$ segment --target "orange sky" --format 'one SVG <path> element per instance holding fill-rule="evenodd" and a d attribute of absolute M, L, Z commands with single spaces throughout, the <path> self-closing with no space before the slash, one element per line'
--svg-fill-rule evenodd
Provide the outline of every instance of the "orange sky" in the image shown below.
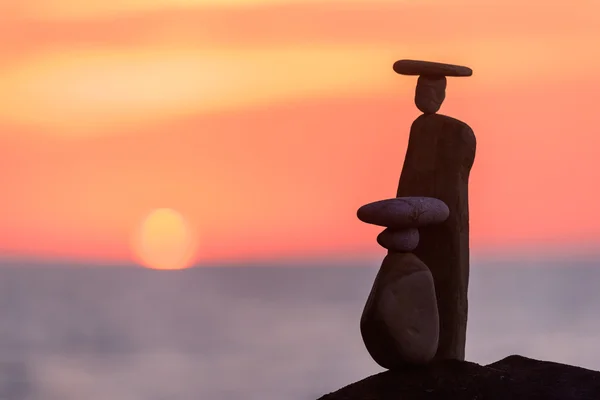
<path fill-rule="evenodd" d="M 355 218 L 356 209 L 363 203 L 394 196 L 411 121 L 419 114 L 412 102 L 416 78 L 396 75 L 390 66 L 402 57 L 464 64 L 474 69 L 473 78 L 449 78 L 447 97 L 441 111 L 471 124 L 478 138 L 478 152 L 471 180 L 472 248 L 481 251 L 520 246 L 600 246 L 600 188 L 600 113 L 596 110 L 600 93 L 600 51 L 600 3 L 592 0 L 558 1 L 325 0 L 296 2 L 281 0 L 25 0 L 0 3 L 0 183 L 4 193 L 0 215 L 0 252 L 9 255 L 82 258 L 92 260 L 131 260 L 132 235 L 150 210 L 169 206 L 184 215 L 198 238 L 198 261 L 281 257 L 370 254 L 381 252 L 374 239 L 380 228 L 365 226 Z"/>

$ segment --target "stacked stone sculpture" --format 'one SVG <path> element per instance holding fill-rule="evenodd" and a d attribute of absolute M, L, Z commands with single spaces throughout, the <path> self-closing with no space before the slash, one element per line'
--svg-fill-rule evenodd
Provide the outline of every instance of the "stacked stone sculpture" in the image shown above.
<path fill-rule="evenodd" d="M 475 156 L 476 139 L 469 125 L 450 117 L 436 114 L 445 99 L 446 76 L 470 76 L 473 72 L 467 67 L 421 61 L 402 60 L 394 63 L 394 71 L 404 75 L 419 75 L 414 103 L 424 113 L 413 122 L 396 198 L 373 202 L 359 208 L 357 215 L 361 221 L 386 228 L 377 236 L 377 242 L 388 251 L 375 280 L 361 317 L 360 326 L 365 345 L 374 360 L 389 371 L 379 373 L 324 396 L 318 400 L 382 400 L 387 399 L 442 400 L 450 399 L 463 400 L 483 399 L 494 400 L 518 399 L 579 400 L 600 399 L 600 373 L 579 367 L 536 360 L 514 355 L 486 366 L 464 361 L 468 305 L 467 298 L 469 271 L 469 231 L 468 180 Z M 428 364 L 420 369 L 413 366 Z"/>
<path fill-rule="evenodd" d="M 449 359 L 464 360 L 468 304 L 469 248 L 468 178 L 474 161 L 476 144 L 474 133 L 468 125 L 453 118 L 437 114 L 445 98 L 446 76 L 470 76 L 473 72 L 467 67 L 423 61 L 401 60 L 394 63 L 394 69 L 398 74 L 419 76 L 415 96 L 415 105 L 424 113 L 413 122 L 396 198 L 379 201 L 362 206 L 357 213 L 361 221 L 387 228 L 377 237 L 377 242 L 388 250 L 369 295 L 360 322 L 361 333 L 366 347 L 373 359 L 384 368 L 393 369 L 412 364 L 419 365 L 426 364 L 434 359 Z"/>

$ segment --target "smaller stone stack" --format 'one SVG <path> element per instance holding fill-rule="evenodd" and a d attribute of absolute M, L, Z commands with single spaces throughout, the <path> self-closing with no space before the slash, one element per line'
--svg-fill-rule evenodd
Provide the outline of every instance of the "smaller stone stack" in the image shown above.
<path fill-rule="evenodd" d="M 426 115 L 435 114 L 440 108 L 445 99 L 445 94 L 447 83 L 446 77 L 467 77 L 472 75 L 472 70 L 467 67 L 457 65 L 433 62 L 414 60 L 400 60 L 394 63 L 393 68 L 396 73 L 403 75 L 418 76 L 417 84 L 415 94 L 415 104 L 419 110 Z"/>
<path fill-rule="evenodd" d="M 449 217 L 449 208 L 442 200 L 429 197 L 399 197 L 363 205 L 356 214 L 361 221 L 386 228 L 377 238 L 378 243 L 388 251 L 376 278 L 362 315 L 360 325 L 361 333 L 366 347 L 372 358 L 382 367 L 390 369 L 409 364 L 421 365 L 427 363 L 433 359 L 438 348 L 439 334 L 439 319 L 434 280 L 429 269 L 412 251 L 416 249 L 419 243 L 419 228 L 442 223 Z"/>

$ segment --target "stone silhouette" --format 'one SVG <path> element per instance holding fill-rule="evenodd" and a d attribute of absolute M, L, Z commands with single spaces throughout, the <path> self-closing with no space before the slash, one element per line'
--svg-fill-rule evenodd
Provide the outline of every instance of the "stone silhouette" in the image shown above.
<path fill-rule="evenodd" d="M 463 361 L 451 360 L 439 360 L 420 368 L 409 367 L 383 372 L 347 386 L 333 393 L 323 396 L 318 400 L 470 400 L 587 400 L 600 399 L 600 372 L 563 364 L 536 360 L 514 355 L 486 366 Z"/>
<path fill-rule="evenodd" d="M 473 132 L 467 124 L 450 117 L 436 114 L 445 100 L 446 76 L 470 76 L 473 72 L 467 67 L 413 60 L 400 60 L 393 65 L 398 74 L 419 76 L 414 103 L 424 113 L 413 122 L 396 198 L 374 202 L 361 207 L 356 215 L 362 222 L 387 227 L 377 238 L 378 244 L 389 250 L 376 277 L 362 314 L 360 326 L 365 346 L 374 360 L 388 370 L 324 396 L 318 400 L 372 400 L 411 399 L 415 400 L 476 399 L 501 400 L 509 399 L 582 400 L 600 399 L 600 373 L 573 366 L 530 359 L 515 355 L 486 366 L 464 361 L 468 306 L 467 297 L 469 274 L 469 233 L 468 180 L 475 156 L 476 140 Z"/>
<path fill-rule="evenodd" d="M 469 68 L 455 65 L 431 62 L 411 60 L 398 60 L 393 67 L 394 71 L 403 75 L 419 75 L 415 95 L 415 103 L 418 109 L 425 114 L 433 114 L 437 112 L 441 106 L 445 98 L 445 91 L 447 82 L 446 76 L 458 77 L 463 76 L 471 76 L 473 71 Z"/>
<path fill-rule="evenodd" d="M 472 129 L 462 121 L 443 115 L 426 113 L 416 119 L 411 127 L 409 141 L 398 187 L 397 196 L 429 196 L 443 201 L 449 207 L 449 218 L 442 223 L 421 229 L 419 244 L 414 252 L 430 269 L 435 283 L 440 322 L 440 332 L 439 345 L 436 358 L 464 360 L 465 355 L 468 303 L 467 297 L 469 276 L 469 227 L 468 182 L 471 168 L 475 160 L 476 139 Z M 394 63 L 394 70 L 400 74 L 411 75 L 415 74 L 435 80 L 443 76 L 469 76 L 473 74 L 469 68 L 455 65 L 408 60 L 402 60 Z M 417 86 L 415 104 L 432 102 L 418 97 L 428 95 L 419 91 Z"/>
<path fill-rule="evenodd" d="M 427 266 L 417 257 L 411 253 L 390 252 L 384 259 L 366 304 L 360 323 L 362 337 L 371 357 L 382 367 L 390 369 L 399 368 L 407 364 L 423 365 L 428 363 L 436 354 L 439 338 L 439 320 L 433 278 Z"/>
<path fill-rule="evenodd" d="M 439 338 L 439 316 L 433 277 L 427 266 L 410 251 L 417 249 L 419 242 L 418 228 L 441 223 L 449 217 L 449 209 L 442 200 L 426 197 L 403 197 L 378 201 L 362 206 L 356 214 L 362 222 L 387 227 L 377 238 L 378 243 L 389 250 L 378 273 L 361 318 L 360 329 L 366 347 L 373 359 L 381 366 L 388 369 L 399 368 L 407 364 L 423 365 L 432 360 L 437 351 Z"/>
<path fill-rule="evenodd" d="M 415 104 L 424 113 L 413 122 L 396 198 L 370 203 L 360 208 L 357 214 L 360 221 L 387 227 L 377 238 L 378 243 L 388 251 L 374 284 L 362 314 L 360 327 L 365 346 L 374 360 L 384 368 L 393 369 L 412 364 L 427 364 L 435 358 L 464 360 L 468 304 L 467 297 L 469 270 L 469 242 L 468 177 L 474 161 L 476 140 L 472 130 L 462 122 L 446 116 L 436 114 L 445 99 L 446 76 L 469 76 L 473 73 L 469 68 L 454 65 L 401 59 L 393 65 L 397 73 L 407 75 L 419 75 L 415 96 Z"/>

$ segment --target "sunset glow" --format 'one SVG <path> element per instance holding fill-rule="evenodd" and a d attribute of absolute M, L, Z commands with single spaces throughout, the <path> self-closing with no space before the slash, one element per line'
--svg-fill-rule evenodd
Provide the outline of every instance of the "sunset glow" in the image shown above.
<path fill-rule="evenodd" d="M 470 188 L 471 238 L 473 251 L 538 246 L 550 248 L 600 247 L 600 209 L 596 204 L 600 171 L 597 100 L 600 96 L 600 53 L 594 51 L 600 38 L 600 2 L 443 1 L 333 0 L 295 2 L 289 0 L 26 0 L 0 4 L 0 161 L 0 184 L 5 194 L 0 212 L 0 254 L 139 262 L 157 268 L 159 264 L 179 267 L 196 262 L 311 256 L 359 256 L 381 252 L 374 240 L 379 229 L 361 224 L 354 215 L 359 205 L 395 194 L 411 122 L 419 115 L 413 103 L 416 79 L 395 75 L 391 64 L 402 57 L 467 65 L 475 71 L 471 78 L 450 78 L 442 112 L 472 125 L 479 142 Z M 142 218 L 163 203 L 184 219 L 165 228 L 148 228 L 132 251 L 132 232 L 138 232 Z M 178 263 L 180 247 L 191 239 L 190 232 L 202 232 L 201 245 L 185 263 Z"/>
<path fill-rule="evenodd" d="M 151 268 L 158 269 L 180 269 L 188 267 L 194 251 L 197 245 L 188 225 L 181 214 L 174 210 L 167 208 L 153 210 L 143 221 L 139 229 L 134 236 L 134 247 L 143 264 Z"/>

